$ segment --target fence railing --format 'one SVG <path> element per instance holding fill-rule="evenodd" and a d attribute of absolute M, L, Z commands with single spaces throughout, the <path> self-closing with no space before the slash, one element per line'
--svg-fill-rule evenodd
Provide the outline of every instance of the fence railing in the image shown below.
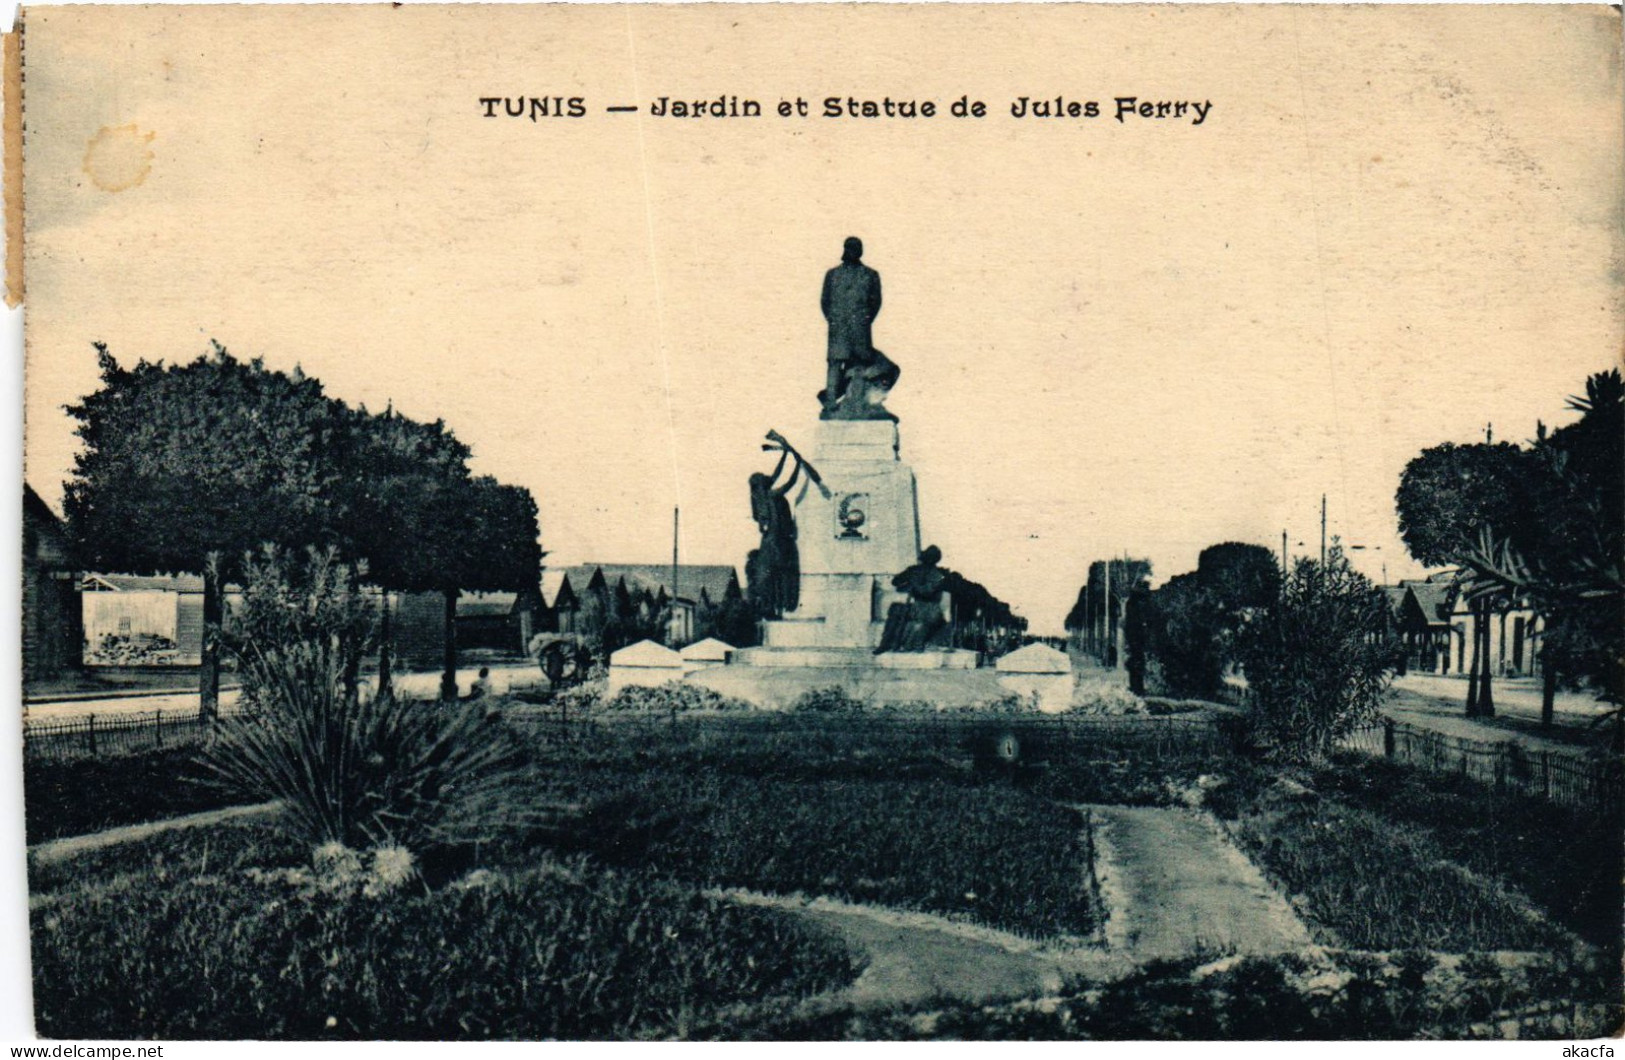
<path fill-rule="evenodd" d="M 1531 749 L 1515 741 L 1479 740 L 1455 736 L 1385 718 L 1354 730 L 1340 744 L 1346 749 L 1383 757 L 1437 774 L 1455 775 L 1507 792 L 1543 798 L 1558 804 L 1588 810 L 1614 808 L 1625 798 L 1625 762 L 1614 756 L 1589 757 L 1544 749 Z"/>
<path fill-rule="evenodd" d="M 208 737 L 213 728 L 195 711 L 154 711 L 147 712 L 125 712 L 100 716 L 93 714 L 61 719 L 24 719 L 23 728 L 25 757 L 33 759 L 69 759 L 142 753 L 199 743 Z M 224 711 L 221 716 L 231 716 L 234 711 Z"/>
<path fill-rule="evenodd" d="M 770 739 L 788 742 L 867 739 L 878 754 L 890 747 L 964 748 L 1013 736 L 1013 752 L 1025 759 L 1085 761 L 1102 757 L 1142 756 L 1153 759 L 1227 753 L 1232 736 L 1220 717 L 1205 711 L 1165 715 L 1046 715 L 961 712 L 830 714 L 788 712 L 579 714 L 543 707 L 507 712 L 507 719 L 557 748 L 623 740 L 731 742 Z M 1589 757 L 1526 747 L 1514 741 L 1486 741 L 1454 736 L 1385 718 L 1350 731 L 1339 744 L 1345 749 L 1388 759 L 1437 774 L 1459 776 L 1503 791 L 1541 798 L 1563 805 L 1592 810 L 1618 806 L 1625 797 L 1625 765 L 1618 757 Z M 200 743 L 214 731 L 195 711 L 155 711 L 24 720 L 24 751 L 27 758 L 58 760 L 139 753 Z"/>

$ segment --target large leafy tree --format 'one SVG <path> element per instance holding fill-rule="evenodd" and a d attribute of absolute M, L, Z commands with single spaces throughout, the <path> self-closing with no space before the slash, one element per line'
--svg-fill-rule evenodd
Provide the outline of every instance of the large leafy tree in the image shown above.
<path fill-rule="evenodd" d="M 1172 577 L 1164 586 L 1140 600 L 1131 612 L 1130 628 L 1136 633 L 1130 644 L 1141 643 L 1154 665 L 1157 690 L 1184 696 L 1212 696 L 1219 691 L 1226 667 L 1235 661 L 1236 640 L 1242 628 L 1257 612 L 1274 604 L 1280 591 L 1281 575 L 1274 553 L 1264 546 L 1228 541 L 1202 550 L 1196 571 Z"/>
<path fill-rule="evenodd" d="M 342 473 L 339 457 L 346 416 L 345 406 L 326 397 L 316 379 L 268 370 L 260 360 L 241 361 L 216 342 L 211 351 L 184 365 L 142 361 L 126 370 L 102 344 L 97 344 L 102 387 L 68 410 L 83 444 L 64 494 L 67 522 L 82 563 L 89 567 L 147 574 L 189 572 L 203 574 L 205 637 L 200 680 L 201 710 L 212 717 L 218 705 L 219 649 L 214 633 L 223 619 L 223 580 L 238 575 L 243 556 L 267 543 L 290 548 L 329 543 L 336 535 L 331 489 Z"/>
<path fill-rule="evenodd" d="M 1280 588 L 1282 572 L 1274 552 L 1265 546 L 1236 542 L 1225 542 L 1204 548 L 1198 558 L 1197 575 L 1203 587 L 1214 595 L 1225 610 L 1236 614 L 1269 606 L 1275 600 Z"/>
<path fill-rule="evenodd" d="M 455 600 L 460 589 L 534 591 L 540 568 L 536 506 L 528 491 L 469 474 L 470 450 L 439 422 L 423 425 L 392 412 L 374 416 L 326 396 L 317 380 L 267 369 L 260 360 L 241 361 L 218 344 L 189 364 L 140 363 L 126 370 L 99 344 L 102 386 L 69 410 L 84 445 L 66 489 L 65 510 L 84 565 L 134 573 L 194 572 L 203 574 L 205 639 L 201 683 L 201 710 L 212 716 L 218 704 L 218 632 L 223 622 L 222 585 L 243 575 L 245 558 L 269 545 L 285 550 L 332 547 L 353 580 L 362 576 L 391 591 L 439 591 L 447 596 L 447 671 L 442 687 L 455 697 Z M 389 684 L 388 608 L 384 608 L 380 684 Z"/>
<path fill-rule="evenodd" d="M 538 587 L 541 560 L 537 507 L 528 490 L 501 484 L 489 476 L 473 477 L 467 465 L 472 451 L 439 422 L 424 424 L 399 415 L 391 409 L 377 416 L 356 415 L 347 461 L 352 471 L 341 490 L 348 547 L 365 559 L 369 578 L 387 591 L 441 593 L 444 599 L 444 648 L 441 693 L 444 699 L 456 698 L 456 602 L 462 590 L 523 592 Z M 380 691 L 391 683 L 389 608 L 384 607 L 379 658 Z"/>
<path fill-rule="evenodd" d="M 1540 470 L 1528 451 L 1512 443 L 1484 443 L 1464 445 L 1447 443 L 1424 450 L 1405 467 L 1396 497 L 1400 533 L 1414 559 L 1426 565 L 1466 567 L 1485 533 L 1520 550 L 1528 548 L 1540 534 L 1539 514 L 1531 493 Z M 1469 581 L 1465 588 L 1475 619 L 1466 711 L 1469 716 L 1494 714 L 1489 655 L 1490 619 L 1496 608 L 1508 606 L 1515 600 L 1495 584 Z"/>
<path fill-rule="evenodd" d="M 445 667 L 442 678 L 442 698 L 452 699 L 456 697 L 455 670 L 455 600 L 460 590 L 530 592 L 538 590 L 543 555 L 539 542 L 538 507 L 526 488 L 502 484 L 490 476 L 480 476 L 469 480 L 462 491 L 463 519 L 457 524 L 464 534 L 447 567 L 441 587 L 446 596 Z"/>
<path fill-rule="evenodd" d="M 426 425 L 388 410 L 373 416 L 361 411 L 352 418 L 346 462 L 352 470 L 339 487 L 347 549 L 366 560 L 368 577 L 387 592 L 456 592 L 468 535 L 469 449 L 438 421 Z M 379 693 L 389 690 L 392 680 L 392 609 L 380 608 Z"/>

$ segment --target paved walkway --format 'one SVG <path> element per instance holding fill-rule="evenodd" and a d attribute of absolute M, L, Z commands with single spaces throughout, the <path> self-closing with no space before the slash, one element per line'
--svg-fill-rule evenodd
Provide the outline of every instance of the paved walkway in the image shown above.
<path fill-rule="evenodd" d="M 46 841 L 29 848 L 29 855 L 39 865 L 53 864 L 86 852 L 141 840 L 157 834 L 183 829 L 213 825 L 225 822 L 270 818 L 278 812 L 280 804 L 275 801 L 257 804 L 237 806 L 115 828 L 93 833 Z"/>
<path fill-rule="evenodd" d="M 890 1006 L 950 999 L 980 1003 L 1054 994 L 1070 980 L 1101 982 L 1124 977 L 1148 961 L 1198 955 L 1265 954 L 1307 950 L 1314 944 L 1301 921 L 1208 815 L 1194 810 L 1091 805 L 1075 807 L 1090 812 L 1096 822 L 1097 868 L 1109 916 L 1102 940 L 1043 943 L 984 927 L 932 915 L 832 901 L 734 891 L 715 892 L 731 900 L 793 911 L 838 936 L 869 962 L 857 980 L 846 989 L 819 1000 L 821 1005 Z"/>
<path fill-rule="evenodd" d="M 1129 973 L 1133 963 L 1097 948 L 1050 946 L 997 930 L 928 914 L 851 904 L 824 898 L 783 897 L 736 890 L 712 892 L 740 904 L 764 906 L 792 912 L 837 936 L 867 963 L 852 985 L 817 999 L 815 1008 L 876 1007 L 912 1005 L 943 999 L 988 1003 L 1057 993 L 1070 978 L 1109 979 Z"/>
<path fill-rule="evenodd" d="M 60 702 L 32 702 L 25 705 L 24 719 L 39 721 L 76 719 L 93 714 L 99 718 L 112 717 L 129 714 L 174 713 L 196 713 L 199 705 L 199 693 L 194 689 L 189 691 L 136 695 L 114 695 L 93 699 L 77 699 Z M 500 694 L 512 688 L 530 687 L 542 682 L 541 671 L 534 663 L 490 665 L 496 694 Z M 395 674 L 395 685 L 398 693 L 422 699 L 438 697 L 441 674 L 437 672 Z M 478 666 L 459 668 L 457 675 L 460 692 L 466 695 L 478 675 Z M 236 688 L 221 691 L 220 702 L 222 707 L 229 707 L 237 703 L 240 693 Z M 363 681 L 376 682 L 376 675 L 364 675 Z"/>
<path fill-rule="evenodd" d="M 1530 750 L 1575 754 L 1606 743 L 1607 733 L 1591 724 L 1607 707 L 1584 695 L 1572 693 L 1558 695 L 1553 730 L 1540 728 L 1540 689 L 1533 682 L 1496 679 L 1493 686 L 1496 717 L 1483 719 L 1465 717 L 1466 681 L 1426 675 L 1411 675 L 1397 679 L 1382 711 L 1396 720 L 1455 737 L 1490 742 L 1516 742 Z"/>
<path fill-rule="evenodd" d="M 1110 915 L 1106 928 L 1107 949 L 1129 955 L 1136 962 L 1206 953 L 1267 954 L 1302 950 L 1313 944 L 1308 932 L 1284 899 L 1273 890 L 1256 867 L 1229 840 L 1209 814 L 1185 809 L 1095 805 L 1078 807 L 1091 813 L 1096 821 L 1097 871 Z"/>

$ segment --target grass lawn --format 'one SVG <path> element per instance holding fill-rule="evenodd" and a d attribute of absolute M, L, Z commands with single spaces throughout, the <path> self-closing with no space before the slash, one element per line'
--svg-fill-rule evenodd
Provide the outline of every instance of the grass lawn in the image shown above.
<path fill-rule="evenodd" d="M 59 837 L 79 835 L 231 805 L 234 798 L 221 790 L 197 783 L 197 748 L 190 746 L 141 753 L 59 761 L 43 758 L 24 758 L 24 804 L 27 841 L 30 845 Z"/>

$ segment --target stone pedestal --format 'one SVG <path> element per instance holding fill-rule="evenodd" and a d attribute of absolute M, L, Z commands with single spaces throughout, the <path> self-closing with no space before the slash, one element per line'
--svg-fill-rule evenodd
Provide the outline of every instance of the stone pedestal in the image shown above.
<path fill-rule="evenodd" d="M 891 588 L 891 578 L 916 561 L 920 548 L 916 486 L 913 470 L 899 459 L 899 436 L 896 424 L 886 421 L 820 421 L 808 459 L 822 477 L 828 497 L 815 487 L 803 491 L 794 509 L 801 568 L 799 607 L 784 618 L 764 623 L 764 647 L 771 649 L 872 649 L 878 645 L 888 605 L 905 597 Z"/>

